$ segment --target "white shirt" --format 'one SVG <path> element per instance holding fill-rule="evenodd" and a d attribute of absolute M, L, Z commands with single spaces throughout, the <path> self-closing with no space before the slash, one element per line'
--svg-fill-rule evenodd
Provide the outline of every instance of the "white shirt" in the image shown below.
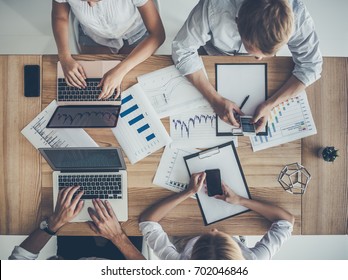
<path fill-rule="evenodd" d="M 127 40 L 130 45 L 140 39 L 147 31 L 137 7 L 143 6 L 149 0 L 103 0 L 98 2 L 91 8 L 87 2 L 88 1 L 74 0 L 55 0 L 56 2 L 69 4 L 74 15 L 79 22 L 85 34 L 91 38 L 96 42 L 102 45 L 114 48 L 118 50 L 121 49 L 124 43 L 123 40 Z"/>
<path fill-rule="evenodd" d="M 244 258 L 248 260 L 268 260 L 272 258 L 276 252 L 278 252 L 280 248 L 286 240 L 290 238 L 294 226 L 289 222 L 284 220 L 280 220 L 273 223 L 268 231 L 256 245 L 252 248 L 247 247 L 238 240 L 232 237 L 238 244 L 240 247 Z M 148 245 L 161 260 L 174 260 L 191 259 L 192 249 L 199 236 L 189 240 L 184 249 L 183 252 L 178 252 L 176 248 L 169 239 L 167 234 L 163 229 L 159 223 L 147 221 L 139 224 L 139 227 Z"/>
<path fill-rule="evenodd" d="M 185 75 L 193 73 L 203 68 L 203 64 L 196 50 L 203 46 L 209 55 L 233 55 L 240 52 L 243 47 L 235 19 L 244 0 L 200 0 L 191 12 L 188 18 L 181 29 L 176 36 L 172 44 L 172 54 L 173 60 L 181 74 Z M 322 69 L 322 57 L 319 48 L 319 41 L 314 28 L 314 23 L 303 2 L 299 0 L 289 0 L 289 2 L 294 14 L 294 30 L 287 44 L 293 58 L 295 65 L 293 73 L 299 80 L 307 86 L 319 79 Z"/>

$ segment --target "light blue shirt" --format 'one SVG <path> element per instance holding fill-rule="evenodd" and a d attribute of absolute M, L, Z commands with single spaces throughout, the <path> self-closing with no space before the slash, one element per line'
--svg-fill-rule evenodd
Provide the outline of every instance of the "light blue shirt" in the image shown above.
<path fill-rule="evenodd" d="M 233 55 L 243 52 L 243 48 L 241 38 L 238 31 L 236 19 L 243 0 L 201 0 L 191 12 L 188 18 L 181 29 L 176 36 L 172 44 L 172 54 L 173 60 L 178 70 L 184 75 L 193 73 L 203 68 L 203 64 L 199 57 L 197 50 L 203 45 L 209 55 Z M 295 66 L 293 70 L 293 75 L 307 86 L 311 84 L 319 78 L 322 70 L 322 57 L 319 47 L 319 41 L 315 30 L 313 21 L 305 6 L 302 1 L 296 0 L 289 0 L 290 6 L 292 7 L 294 15 L 294 30 L 287 44 L 292 55 Z"/>

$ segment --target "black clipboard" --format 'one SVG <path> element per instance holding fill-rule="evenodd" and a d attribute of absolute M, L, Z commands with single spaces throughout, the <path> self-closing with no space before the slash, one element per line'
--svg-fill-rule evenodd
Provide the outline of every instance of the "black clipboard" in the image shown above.
<path fill-rule="evenodd" d="M 235 146 L 233 141 L 190 155 L 184 157 L 186 167 L 190 175 L 193 173 L 201 172 L 207 169 L 220 169 L 221 175 L 221 179 L 238 194 L 246 198 L 251 199 L 251 196 L 249 190 Z M 249 209 L 239 205 L 233 205 L 217 199 L 208 196 L 202 188 L 196 195 L 205 225 L 209 225 L 237 215 L 250 211 Z"/>
<path fill-rule="evenodd" d="M 266 100 L 267 100 L 267 63 L 217 63 L 215 66 L 215 73 L 216 89 L 219 94 L 226 98 L 234 101 L 239 107 L 247 95 L 250 96 L 242 110 L 246 115 L 253 115 L 257 106 Z M 240 133 L 234 134 L 233 131 L 233 126 L 226 124 L 217 116 L 216 119 L 216 136 L 240 136 Z M 265 127 L 264 131 L 257 133 L 258 136 L 268 136 L 268 122 Z"/>

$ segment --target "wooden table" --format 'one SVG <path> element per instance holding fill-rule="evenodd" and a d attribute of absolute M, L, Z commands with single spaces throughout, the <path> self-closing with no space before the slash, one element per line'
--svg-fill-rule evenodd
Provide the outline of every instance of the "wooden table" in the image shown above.
<path fill-rule="evenodd" d="M 323 78 L 307 89 L 313 114 L 318 130 L 317 135 L 259 152 L 253 154 L 248 138 L 240 137 L 238 152 L 250 190 L 252 197 L 283 207 L 295 215 L 296 219 L 294 234 L 347 234 L 347 228 L 347 121 L 347 58 L 325 58 Z M 57 56 L 0 56 L 0 82 L 2 117 L 0 140 L 2 145 L 0 166 L 3 175 L 0 182 L 0 234 L 29 234 L 44 217 L 52 213 L 52 171 L 32 145 L 20 134 L 20 130 L 56 97 L 56 68 Z M 188 199 L 168 215 L 161 223 L 167 232 L 172 235 L 200 234 L 213 226 L 234 235 L 254 235 L 263 234 L 269 226 L 269 222 L 254 212 L 249 212 L 205 228 L 195 199 Z M 122 224 L 128 235 L 139 235 L 137 217 L 149 205 L 171 193 L 171 192 L 155 186 L 151 183 L 160 160 L 163 149 L 132 166 L 127 160 L 129 203 L 129 220 Z M 307 191 L 303 197 L 286 193 L 278 184 L 277 176 L 284 165 L 293 162 L 303 163 L 311 173 L 313 178 Z M 268 64 L 268 90 L 271 95 L 291 74 L 293 64 L 291 58 L 277 58 L 262 60 Z M 40 64 L 42 71 L 42 89 L 41 98 L 23 98 L 23 64 Z M 136 83 L 136 76 L 173 64 L 169 56 L 154 56 L 138 66 L 129 73 L 122 84 L 124 89 Z M 215 62 L 232 62 L 255 63 L 255 59 L 247 57 L 203 57 L 209 79 L 214 85 L 215 81 Z M 341 157 L 333 164 L 327 164 L 315 156 L 317 148 L 324 145 L 334 145 L 340 149 Z M 90 129 L 86 130 L 100 146 L 119 146 L 110 130 Z M 64 235 L 93 235 L 87 225 L 83 223 L 65 225 L 58 233 Z M 78 56 L 77 59 L 88 60 L 115 59 L 115 56 L 98 55 L 94 56 Z M 333 125 L 338 121 L 343 127 L 339 129 Z M 163 124 L 169 129 L 168 119 L 164 119 Z"/>

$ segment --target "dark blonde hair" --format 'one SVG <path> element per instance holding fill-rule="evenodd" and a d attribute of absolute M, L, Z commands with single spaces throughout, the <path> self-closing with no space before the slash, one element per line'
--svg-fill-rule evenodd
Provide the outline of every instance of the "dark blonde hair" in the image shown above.
<path fill-rule="evenodd" d="M 242 5 L 239 11 L 237 23 L 240 35 L 243 42 L 259 50 L 264 54 L 269 55 L 275 54 L 280 48 L 283 45 L 288 41 L 293 29 L 293 12 L 287 0 L 245 0 Z"/>
<path fill-rule="evenodd" d="M 200 236 L 200 237 L 194 245 L 192 250 L 191 259 L 194 260 L 243 260 L 244 258 L 242 254 L 241 250 L 239 246 L 230 236 L 226 234 L 221 232 L 214 233 L 216 234 L 208 233 Z"/>

